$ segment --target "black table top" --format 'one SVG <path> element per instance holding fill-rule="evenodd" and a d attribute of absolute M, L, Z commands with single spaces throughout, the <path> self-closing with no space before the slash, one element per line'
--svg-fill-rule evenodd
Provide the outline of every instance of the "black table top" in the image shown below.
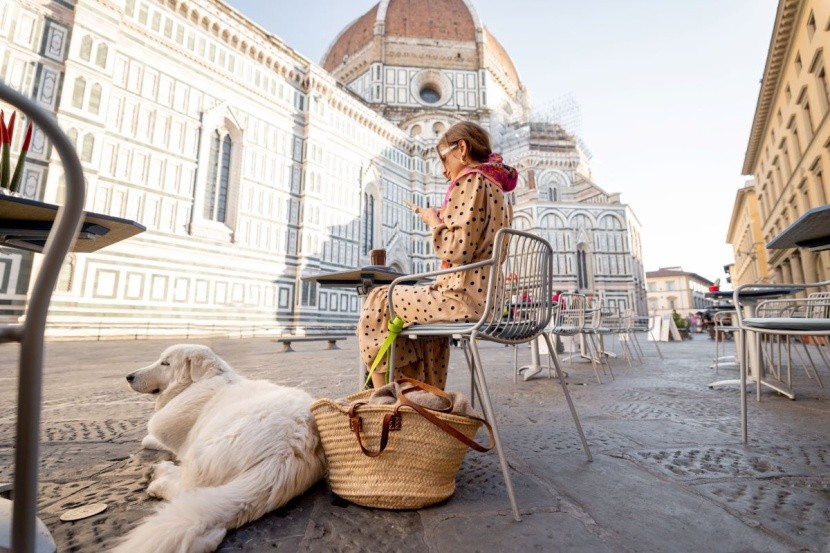
<path fill-rule="evenodd" d="M 321 273 L 304 277 L 303 280 L 314 281 L 324 287 L 353 287 L 363 283 L 367 279 L 374 285 L 390 284 L 394 279 L 406 275 L 385 266 L 367 266 L 365 267 L 329 273 Z"/>
<path fill-rule="evenodd" d="M 36 252 L 42 252 L 47 238 L 59 210 L 59 206 L 16 196 L 0 195 L 0 245 Z M 90 253 L 145 231 L 145 227 L 134 221 L 91 212 L 84 212 L 80 231 L 72 249 L 73 252 Z"/>
<path fill-rule="evenodd" d="M 746 289 L 741 291 L 740 296 L 742 298 L 769 298 L 791 294 L 793 289 L 783 288 L 770 288 Z M 707 292 L 704 297 L 718 299 L 732 299 L 734 296 L 734 291 L 730 290 L 729 291 Z"/>
<path fill-rule="evenodd" d="M 830 204 L 808 210 L 766 245 L 767 249 L 807 248 L 815 250 L 822 250 L 830 248 Z"/>

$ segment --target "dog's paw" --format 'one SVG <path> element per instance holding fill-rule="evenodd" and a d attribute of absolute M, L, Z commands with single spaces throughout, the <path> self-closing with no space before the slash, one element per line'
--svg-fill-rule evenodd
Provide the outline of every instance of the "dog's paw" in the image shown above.
<path fill-rule="evenodd" d="M 141 482 L 142 484 L 147 485 L 151 483 L 154 479 L 154 467 L 150 466 L 143 472 Z"/>
<path fill-rule="evenodd" d="M 166 499 L 166 497 L 163 482 L 162 480 L 153 480 L 149 485 L 146 490 L 148 495 L 152 498 L 159 499 Z"/>
<path fill-rule="evenodd" d="M 147 449 L 154 450 L 169 451 L 160 441 L 158 441 L 155 437 L 149 434 L 143 438 L 141 444 L 142 448 Z"/>
<path fill-rule="evenodd" d="M 147 488 L 147 492 L 150 497 L 169 500 L 173 498 L 178 492 L 180 488 L 180 474 L 181 468 L 171 461 L 163 461 L 153 465 L 148 471 L 151 481 Z"/>

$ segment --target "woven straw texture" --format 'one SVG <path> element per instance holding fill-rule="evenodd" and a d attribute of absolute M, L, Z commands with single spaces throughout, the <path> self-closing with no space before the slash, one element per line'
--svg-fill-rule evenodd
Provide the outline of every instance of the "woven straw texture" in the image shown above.
<path fill-rule="evenodd" d="M 454 493 L 456 476 L 468 448 L 408 407 L 401 407 L 401 431 L 390 431 L 387 447 L 378 457 L 372 458 L 364 455 L 349 425 L 348 404 L 354 401 L 368 399 L 373 390 L 366 390 L 345 398 L 346 406 L 327 399 L 318 400 L 311 405 L 328 462 L 328 481 L 335 494 L 356 504 L 368 507 L 391 509 L 417 509 L 443 501 Z M 364 447 L 371 451 L 377 451 L 379 447 L 383 415 L 392 411 L 393 405 L 367 405 L 359 406 L 358 413 L 362 420 L 362 436 Z M 468 437 L 473 438 L 482 423 L 462 416 L 435 412 L 437 417 L 453 426 Z"/>

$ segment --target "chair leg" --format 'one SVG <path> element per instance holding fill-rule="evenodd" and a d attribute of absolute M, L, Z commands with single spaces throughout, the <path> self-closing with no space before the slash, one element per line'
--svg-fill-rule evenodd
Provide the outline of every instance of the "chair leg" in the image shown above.
<path fill-rule="evenodd" d="M 470 340 L 463 338 L 462 341 L 463 350 L 469 371 L 470 371 L 470 402 L 472 407 L 475 408 L 476 396 L 476 390 L 474 374 L 471 355 L 469 350 L 470 346 Z"/>
<path fill-rule="evenodd" d="M 473 335 L 470 340 L 473 360 L 473 368 L 477 382 L 481 401 L 485 416 L 492 426 L 494 439 L 501 466 L 506 488 L 513 512 L 514 518 L 518 523 L 521 519 L 516 500 L 508 465 L 503 449 L 496 418 L 493 410 L 489 392 L 485 378 L 478 349 Z"/>
<path fill-rule="evenodd" d="M 760 365 L 764 364 L 762 356 L 762 334 L 756 333 L 755 347 L 756 355 L 755 357 L 758 362 L 759 366 L 754 368 L 757 372 L 755 380 L 756 386 L 756 399 L 759 403 L 761 400 L 761 381 L 763 376 L 761 373 L 761 367 Z"/>
<path fill-rule="evenodd" d="M 644 353 L 639 343 L 635 330 L 632 329 L 627 331 L 627 335 L 633 345 L 633 348 L 637 356 L 638 360 L 638 364 L 642 365 Z"/>
<path fill-rule="evenodd" d="M 612 369 L 610 365 L 609 356 L 605 355 L 604 344 L 604 338 L 602 334 L 597 334 L 596 337 L 598 345 L 598 354 L 600 361 L 600 363 L 604 363 L 607 368 L 608 372 L 611 377 L 612 381 L 615 380 Z"/>
<path fill-rule="evenodd" d="M 567 386 L 564 379 L 562 368 L 557 356 L 552 348 L 550 350 L 555 353 L 550 357 L 553 359 L 556 374 L 572 416 L 584 450 L 588 461 L 592 462 L 592 456 L 585 436 L 582 428 L 574 405 Z M 551 345 L 549 336 L 544 335 L 550 349 Z"/>
<path fill-rule="evenodd" d="M 627 340 L 627 336 L 625 339 L 622 332 L 617 333 L 617 334 L 618 341 L 620 344 L 621 350 L 627 363 L 630 369 L 632 366 L 632 356 L 627 344 L 625 340 Z"/>
<path fill-rule="evenodd" d="M 742 442 L 745 446 L 748 442 L 747 433 L 747 407 L 746 380 L 748 359 L 747 352 L 747 332 L 741 328 L 740 332 L 741 340 L 740 365 L 739 367 L 740 381 L 740 416 L 741 436 Z"/>
<path fill-rule="evenodd" d="M 518 344 L 514 344 L 513 346 L 514 354 L 514 384 L 517 384 L 518 382 L 519 367 L 518 362 Z"/>
<path fill-rule="evenodd" d="M 808 358 L 819 387 L 820 388 L 824 388 L 823 383 L 817 371 L 817 368 L 812 356 L 809 352 L 807 345 L 802 342 L 801 344 Z M 824 361 L 824 356 L 820 345 L 818 350 L 817 350 Z M 805 363 L 805 371 L 809 378 L 809 372 L 807 368 Z M 798 349 L 795 350 L 798 352 Z M 799 355 L 800 358 L 800 352 Z"/>
<path fill-rule="evenodd" d="M 598 350 L 594 343 L 593 336 L 589 334 L 584 334 L 584 340 L 588 355 L 591 361 L 593 370 L 594 370 L 598 383 L 602 384 L 601 378 L 597 368 L 597 359 L 594 357 L 595 349 L 598 356 L 599 355 Z"/>
<path fill-rule="evenodd" d="M 653 338 L 652 340 L 652 344 L 654 345 L 656 352 L 657 350 L 658 355 L 661 360 L 665 358 L 664 357 L 658 345 L 659 337 L 655 337 L 652 331 L 650 330 L 649 329 L 648 334 Z"/>

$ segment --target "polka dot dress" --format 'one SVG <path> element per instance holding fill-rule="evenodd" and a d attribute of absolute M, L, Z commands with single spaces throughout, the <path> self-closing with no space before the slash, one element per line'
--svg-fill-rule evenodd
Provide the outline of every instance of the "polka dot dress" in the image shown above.
<path fill-rule="evenodd" d="M 443 222 L 432 229 L 434 248 L 439 258 L 451 268 L 484 260 L 492 257 L 495 234 L 499 229 L 510 226 L 512 213 L 501 190 L 497 185 L 478 173 L 473 173 L 460 179 L 452 191 L 445 209 Z M 393 301 L 395 312 L 404 320 L 405 325 L 450 322 L 470 322 L 478 319 L 484 309 L 490 266 L 439 276 L 433 285 L 396 286 Z M 416 340 L 400 337 L 395 344 L 395 375 L 414 378 L 444 389 L 449 357 L 448 338 L 420 338 Z M 357 329 L 361 357 L 366 364 L 371 364 L 388 332 L 389 311 L 388 304 L 388 286 L 374 288 L 366 299 Z M 387 365 L 385 358 L 376 368 L 376 372 L 386 373 Z"/>

